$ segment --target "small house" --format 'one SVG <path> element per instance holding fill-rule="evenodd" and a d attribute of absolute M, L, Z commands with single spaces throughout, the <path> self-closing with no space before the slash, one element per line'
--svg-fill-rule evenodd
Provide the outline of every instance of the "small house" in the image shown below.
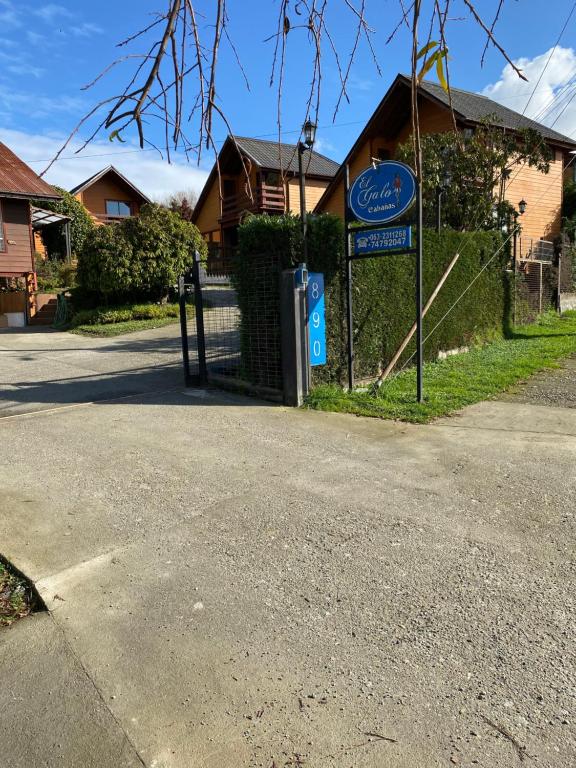
<path fill-rule="evenodd" d="M 31 201 L 56 200 L 61 199 L 54 189 L 42 179 L 5 145 L 0 142 L 0 327 L 11 325 L 24 325 L 35 312 L 33 293 L 35 286 L 34 243 Z"/>
<path fill-rule="evenodd" d="M 84 206 L 97 224 L 105 224 L 120 221 L 128 217 L 137 215 L 144 204 L 152 202 L 147 196 L 113 166 L 110 165 L 69 190 Z"/>
<path fill-rule="evenodd" d="M 564 178 L 568 175 L 568 165 L 575 157 L 571 154 L 576 148 L 576 141 L 557 132 L 484 96 L 452 87 L 450 97 L 439 84 L 423 81 L 418 88 L 418 104 L 421 134 L 446 132 L 454 130 L 454 123 L 465 135 L 488 118 L 504 130 L 513 132 L 527 127 L 539 131 L 551 150 L 550 172 L 544 175 L 535 168 L 524 164 L 507 179 L 503 179 L 503 198 L 516 207 L 521 199 L 527 202 L 526 212 L 522 217 L 522 239 L 526 252 L 532 248 L 531 244 L 543 240 L 551 240 L 560 234 Z M 375 160 L 393 159 L 396 147 L 408 139 L 412 131 L 411 104 L 411 80 L 408 76 L 398 75 L 353 145 L 348 154 L 316 206 L 316 212 L 331 212 L 344 217 L 344 183 L 345 167 L 349 166 L 350 184 Z"/>
<path fill-rule="evenodd" d="M 289 212 L 300 213 L 300 201 L 297 145 L 237 136 L 228 136 L 220 152 L 197 202 L 192 219 L 208 243 L 211 251 L 236 247 L 238 224 L 247 213 L 279 215 Z M 339 167 L 337 163 L 315 151 L 305 151 L 303 159 L 303 169 L 305 173 L 305 192 L 306 210 L 312 211 L 336 173 Z"/>

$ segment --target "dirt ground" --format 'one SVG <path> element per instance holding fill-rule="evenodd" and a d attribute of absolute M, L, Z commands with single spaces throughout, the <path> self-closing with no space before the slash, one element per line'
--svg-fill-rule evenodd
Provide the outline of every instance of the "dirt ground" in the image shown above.
<path fill-rule="evenodd" d="M 5 724 L 1 750 L 9 768 L 146 766 L 150 768 L 431 768 L 449 766 L 568 768 L 576 765 L 575 564 L 576 411 L 574 369 L 550 373 L 504 399 L 481 404 L 429 426 L 415 426 L 283 408 L 214 391 L 151 388 L 116 400 L 74 404 L 71 365 L 91 366 L 88 349 L 67 355 L 68 398 L 48 405 L 56 384 L 35 382 L 29 410 L 48 409 L 29 416 L 15 386 L 9 393 L 15 405 L 0 423 L 0 551 L 33 579 L 50 610 L 0 633 L 0 706 Z M 13 343 L 9 355 L 12 380 L 18 382 L 18 352 Z M 105 350 L 98 348 L 98 369 L 112 372 Z M 137 346 L 150 355 L 155 337 Z"/>

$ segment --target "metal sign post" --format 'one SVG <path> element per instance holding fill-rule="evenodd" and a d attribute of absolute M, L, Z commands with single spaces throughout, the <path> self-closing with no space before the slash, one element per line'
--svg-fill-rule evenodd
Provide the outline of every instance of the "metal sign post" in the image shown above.
<path fill-rule="evenodd" d="M 348 347 L 348 383 L 350 391 L 354 386 L 354 355 L 352 289 L 353 285 L 352 262 L 359 259 L 396 255 L 413 254 L 416 258 L 415 270 L 416 276 L 416 326 L 417 396 L 418 402 L 423 402 L 423 353 L 422 304 L 422 228 L 423 222 L 421 190 L 413 170 L 405 164 L 395 161 L 384 161 L 373 165 L 361 172 L 350 187 L 349 180 L 349 166 L 345 167 L 345 243 Z M 373 225 L 396 221 L 395 227 L 377 228 Z M 412 207 L 416 201 L 416 212 L 407 218 L 403 217 Z M 416 244 L 412 242 L 412 226 L 416 224 Z"/>

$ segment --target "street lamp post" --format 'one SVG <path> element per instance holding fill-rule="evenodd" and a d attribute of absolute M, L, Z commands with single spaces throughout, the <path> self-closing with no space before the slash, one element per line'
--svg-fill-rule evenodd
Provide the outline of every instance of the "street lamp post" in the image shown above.
<path fill-rule="evenodd" d="M 305 192 L 305 175 L 303 167 L 303 155 L 305 151 L 311 150 L 315 140 L 316 124 L 309 119 L 307 119 L 303 127 L 303 134 L 304 140 L 298 142 L 298 159 L 299 175 L 300 197 L 300 210 L 302 231 L 303 247 L 303 263 L 307 264 L 307 222 Z"/>
<path fill-rule="evenodd" d="M 518 204 L 518 211 L 514 211 L 514 228 L 513 245 L 514 271 L 516 267 L 517 253 L 517 243 L 519 227 L 518 224 L 518 219 L 519 215 L 521 216 L 525 213 L 527 205 L 526 201 L 523 198 Z"/>

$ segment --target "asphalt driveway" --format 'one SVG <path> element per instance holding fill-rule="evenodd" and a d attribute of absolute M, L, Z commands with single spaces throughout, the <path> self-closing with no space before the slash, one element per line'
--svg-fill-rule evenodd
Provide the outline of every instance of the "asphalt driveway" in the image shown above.
<path fill-rule="evenodd" d="M 574 633 L 574 589 L 576 409 L 511 400 L 481 404 L 430 426 L 414 426 L 288 409 L 209 390 L 182 391 L 165 341 L 149 332 L 123 339 L 125 357 L 115 348 L 77 351 L 73 371 L 60 363 L 68 336 L 36 336 L 32 362 L 22 349 L 10 352 L 10 417 L 0 420 L 0 551 L 33 579 L 50 609 L 0 633 L 2 756 L 9 768 L 147 766 L 151 768 L 276 768 L 299 765 L 338 768 L 429 768 L 454 765 L 505 768 L 522 764 L 566 768 L 576 764 Z M 138 392 L 68 407 L 71 401 L 56 397 L 81 370 L 113 380 L 129 370 Z M 33 395 L 24 403 L 20 379 Z M 140 369 L 150 384 L 137 384 Z"/>
<path fill-rule="evenodd" d="M 182 385 L 180 329 L 178 323 L 165 327 L 112 338 L 88 337 L 41 327 L 37 328 L 0 330 L 0 418 L 7 416 L 61 406 L 151 392 Z"/>

